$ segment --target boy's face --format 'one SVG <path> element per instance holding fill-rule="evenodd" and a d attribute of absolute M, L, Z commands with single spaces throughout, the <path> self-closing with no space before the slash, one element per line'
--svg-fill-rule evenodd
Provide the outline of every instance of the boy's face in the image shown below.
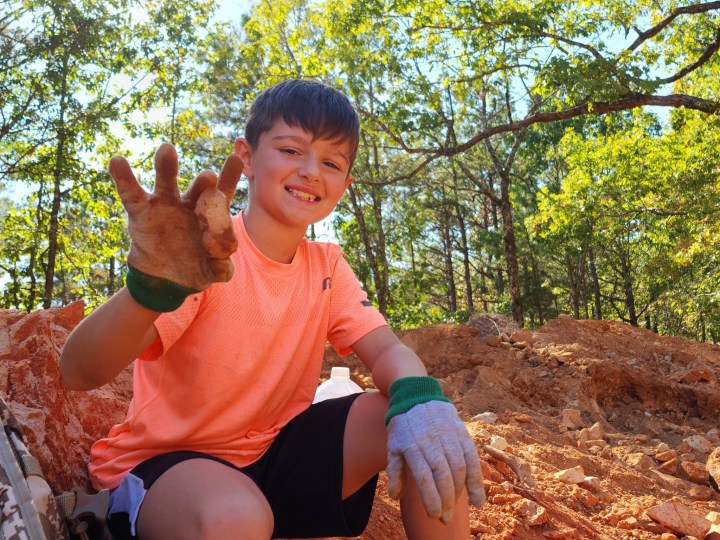
<path fill-rule="evenodd" d="M 245 139 L 238 139 L 235 144 L 235 150 L 245 162 L 244 174 L 250 181 L 250 206 L 287 226 L 305 229 L 311 224 L 322 220 L 330 214 L 353 179 L 349 174 L 351 149 L 349 144 L 327 139 L 314 139 L 312 135 L 299 127 L 288 125 L 278 120 L 270 130 L 261 134 L 256 148 L 252 150 Z"/>

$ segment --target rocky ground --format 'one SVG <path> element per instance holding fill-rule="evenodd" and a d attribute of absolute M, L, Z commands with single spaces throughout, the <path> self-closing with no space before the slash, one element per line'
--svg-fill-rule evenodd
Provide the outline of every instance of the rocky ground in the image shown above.
<path fill-rule="evenodd" d="M 720 417 L 720 347 L 677 338 L 662 337 L 643 329 L 607 321 L 579 321 L 562 316 L 531 332 L 519 329 L 500 316 L 476 316 L 467 325 L 444 325 L 399 333 L 402 340 L 423 358 L 430 374 L 438 378 L 475 439 L 483 465 L 488 502 L 481 509 L 471 509 L 472 538 L 487 540 L 536 539 L 720 539 L 720 437 L 717 424 Z M 90 443 L 122 419 L 130 396 L 130 372 L 125 372 L 112 384 L 90 393 L 69 392 L 60 385 L 56 361 L 68 332 L 81 320 L 83 309 L 80 303 L 64 308 L 30 313 L 0 311 L 0 391 L 26 430 L 30 446 L 39 459 L 56 491 L 87 483 L 85 464 Z M 383 476 L 368 528 L 358 540 L 403 540 L 398 503 L 386 496 Z M 350 366 L 355 382 L 366 388 L 372 384 L 366 371 L 353 356 L 340 358 L 329 351 L 325 358 L 324 377 L 334 365 Z"/>

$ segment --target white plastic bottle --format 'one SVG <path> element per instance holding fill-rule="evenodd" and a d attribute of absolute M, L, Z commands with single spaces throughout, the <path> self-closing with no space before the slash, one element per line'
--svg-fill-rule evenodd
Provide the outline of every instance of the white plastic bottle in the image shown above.
<path fill-rule="evenodd" d="M 348 367 L 331 367 L 331 377 L 319 385 L 316 391 L 313 404 L 327 399 L 340 397 L 363 392 L 362 388 L 353 382 L 350 378 L 350 371 Z"/>

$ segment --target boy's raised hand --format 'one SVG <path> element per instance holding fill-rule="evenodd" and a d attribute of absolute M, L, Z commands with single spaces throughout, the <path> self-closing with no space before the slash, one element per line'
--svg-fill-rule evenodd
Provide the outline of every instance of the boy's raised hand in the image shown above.
<path fill-rule="evenodd" d="M 233 275 L 233 266 L 229 256 L 238 248 L 229 212 L 229 205 L 243 169 L 243 161 L 235 154 L 228 157 L 218 177 L 215 173 L 208 171 L 200 173 L 181 197 L 177 183 L 178 159 L 174 146 L 163 143 L 155 154 L 155 185 L 152 193 L 147 193 L 138 183 L 127 160 L 121 156 L 114 156 L 108 165 L 122 203 L 128 214 L 128 225 L 131 243 L 128 259 L 127 285 L 133 297 L 143 306 L 158 311 L 171 311 L 181 305 L 187 295 L 204 290 L 215 282 L 228 281 Z"/>

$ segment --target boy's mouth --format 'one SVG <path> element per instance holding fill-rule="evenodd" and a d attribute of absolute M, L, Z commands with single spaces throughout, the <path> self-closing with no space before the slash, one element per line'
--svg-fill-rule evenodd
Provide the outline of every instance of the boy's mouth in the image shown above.
<path fill-rule="evenodd" d="M 289 193 L 298 198 L 305 201 L 314 202 L 319 200 L 319 197 L 309 193 L 291 188 L 285 188 Z"/>

